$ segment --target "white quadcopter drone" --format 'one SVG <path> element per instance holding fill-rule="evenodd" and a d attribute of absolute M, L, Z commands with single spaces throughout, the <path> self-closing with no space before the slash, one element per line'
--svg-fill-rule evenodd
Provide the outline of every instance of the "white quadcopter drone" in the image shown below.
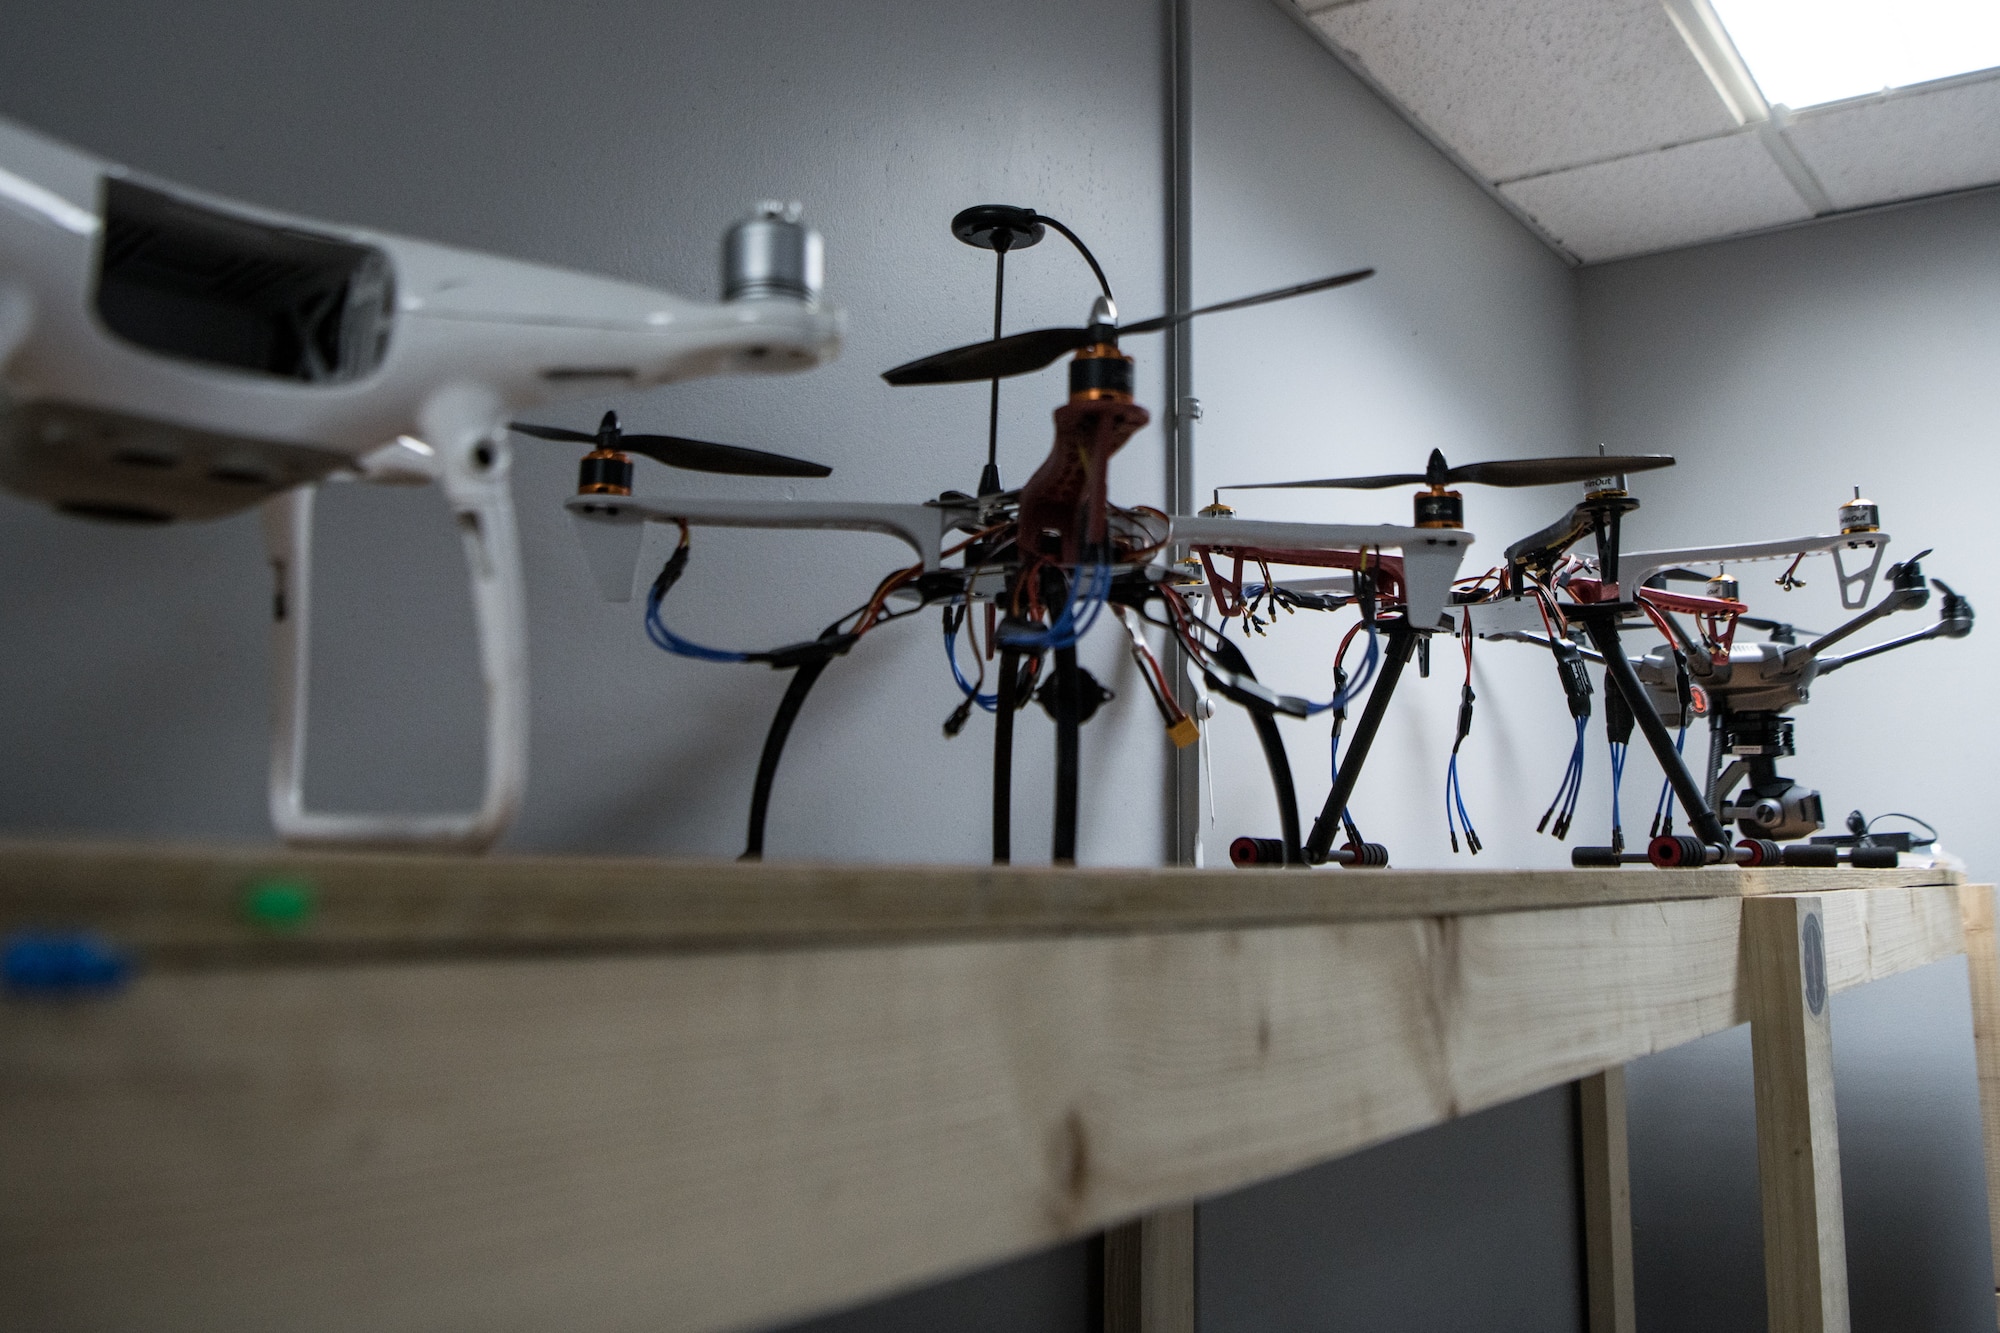
<path fill-rule="evenodd" d="M 143 177 L 0 120 L 0 487 L 83 516 L 145 522 L 219 517 L 265 501 L 267 541 L 276 576 L 276 720 L 269 800 L 276 831 L 293 843 L 486 847 L 518 808 L 525 780 L 527 715 L 525 629 L 519 549 L 508 483 L 508 419 L 522 407 L 703 376 L 805 370 L 836 354 L 842 321 L 819 304 L 824 249 L 793 206 L 765 204 L 724 238 L 722 302 L 697 302 L 634 284 L 270 212 Z M 312 486 L 338 478 L 442 485 L 463 536 L 474 592 L 487 703 L 485 796 L 478 811 L 444 816 L 308 812 L 302 798 Z M 817 466 L 760 454 L 763 473 L 824 475 Z M 681 464 L 717 471 L 747 470 L 713 458 Z"/>

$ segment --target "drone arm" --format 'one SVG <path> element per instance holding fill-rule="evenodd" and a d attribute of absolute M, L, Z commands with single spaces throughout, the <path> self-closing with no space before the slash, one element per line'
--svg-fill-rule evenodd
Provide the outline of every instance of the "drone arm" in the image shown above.
<path fill-rule="evenodd" d="M 1916 564 L 1914 557 L 1910 562 L 1891 570 L 1897 584 L 1880 602 L 1833 630 L 1808 644 L 1793 648 L 1785 654 L 1787 665 L 1816 657 L 1826 649 L 1878 621 L 1903 610 L 1921 607 L 1929 598 L 1920 576 L 1913 586 L 1897 576 L 1904 570 Z M 1858 654 L 1843 660 L 1856 660 Z"/>
<path fill-rule="evenodd" d="M 1822 676 L 1844 666 L 1913 644 L 1937 638 L 1963 638 L 1971 632 L 1974 612 L 1967 600 L 1939 582 L 1938 586 L 1943 596 L 1939 621 L 1929 628 L 1841 656 L 1817 659 L 1817 674 Z"/>
<path fill-rule="evenodd" d="M 1557 521 L 1508 547 L 1505 554 L 1509 563 L 1518 568 L 1546 571 L 1571 546 L 1593 531 L 1592 515 L 1582 506 L 1575 506 Z"/>

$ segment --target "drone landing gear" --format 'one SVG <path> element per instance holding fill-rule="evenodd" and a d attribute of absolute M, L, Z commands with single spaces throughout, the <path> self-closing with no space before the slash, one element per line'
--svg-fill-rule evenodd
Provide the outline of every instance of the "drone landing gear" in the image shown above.
<path fill-rule="evenodd" d="M 1231 847 L 1232 861 L 1239 866 L 1261 864 L 1306 865 L 1300 838 L 1300 824 L 1295 784 L 1282 737 L 1269 704 L 1210 675 L 1209 686 L 1246 710 L 1251 718 L 1270 772 L 1280 819 L 1281 840 L 1239 838 Z M 1212 650 L 1229 672 L 1246 680 L 1255 680 L 1254 673 L 1238 648 L 1227 639 L 1217 639 Z M 1278 855 L 1246 861 L 1237 858 L 1237 845 L 1247 843 L 1261 848 L 1276 842 Z"/>
<path fill-rule="evenodd" d="M 810 691 L 831 660 L 830 656 L 806 662 L 797 667 L 770 725 L 760 759 L 754 785 L 745 850 L 738 859 L 746 861 L 760 861 L 763 853 L 765 828 L 770 798 L 777 770 L 791 729 Z"/>
<path fill-rule="evenodd" d="M 1021 656 L 1017 649 L 1002 647 L 999 657 L 999 679 L 996 689 L 996 700 L 992 803 L 992 828 L 993 864 L 1008 865 L 1011 858 L 1011 773 L 1015 714 L 1019 708 L 1016 692 Z"/>
<path fill-rule="evenodd" d="M 1328 797 L 1303 848 L 1305 859 L 1314 865 L 1330 861 L 1359 866 L 1387 865 L 1386 852 L 1380 862 L 1334 851 L 1331 843 L 1346 822 L 1346 809 L 1403 670 L 1421 637 L 1406 618 L 1392 622 L 1387 629 L 1388 640 L 1379 672 Z M 1367 844 L 1355 839 L 1348 852 L 1361 853 L 1380 844 Z"/>
<path fill-rule="evenodd" d="M 1645 852 L 1622 852 L 1610 847 L 1579 847 L 1572 850 L 1572 865 L 1582 868 L 1619 866 L 1626 864 L 1649 864 L 1662 868 L 1699 868 L 1712 865 L 1736 865 L 1748 868 L 1783 867 L 1829 868 L 1844 865 L 1857 869 L 1896 868 L 1899 856 L 1893 847 L 1863 846 L 1840 848 L 1824 844 L 1781 844 L 1765 839 L 1742 838 L 1733 846 L 1704 844 L 1700 838 L 1690 835 L 1663 835 L 1652 840 Z"/>
<path fill-rule="evenodd" d="M 1075 864 L 1079 792 L 1079 750 L 1081 718 L 1080 682 L 1076 648 L 1069 646 L 1054 650 L 1055 713 L 1056 717 L 1056 755 L 1052 859 L 1058 866 Z"/>

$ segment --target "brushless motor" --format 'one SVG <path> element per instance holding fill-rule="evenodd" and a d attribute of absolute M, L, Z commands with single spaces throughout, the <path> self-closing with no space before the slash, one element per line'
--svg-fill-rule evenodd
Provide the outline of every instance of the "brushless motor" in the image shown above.
<path fill-rule="evenodd" d="M 1463 500 L 1460 492 L 1441 489 L 1419 492 L 1414 498 L 1414 526 L 1421 528 L 1450 529 L 1463 529 Z"/>
<path fill-rule="evenodd" d="M 1072 400 L 1130 402 L 1133 394 L 1133 362 L 1114 346 L 1106 342 L 1081 349 L 1069 364 L 1070 393 Z"/>
<path fill-rule="evenodd" d="M 749 216 L 733 225 L 724 237 L 722 260 L 723 296 L 726 301 L 765 298 L 792 299 L 812 307 L 818 304 L 824 280 L 824 243 L 820 233 L 801 222 L 801 204 L 766 200 L 758 204 Z"/>
<path fill-rule="evenodd" d="M 1874 532 L 1879 530 L 1879 508 L 1875 503 L 1862 497 L 1857 485 L 1852 501 L 1842 505 L 1839 511 L 1841 534 L 1850 534 Z"/>

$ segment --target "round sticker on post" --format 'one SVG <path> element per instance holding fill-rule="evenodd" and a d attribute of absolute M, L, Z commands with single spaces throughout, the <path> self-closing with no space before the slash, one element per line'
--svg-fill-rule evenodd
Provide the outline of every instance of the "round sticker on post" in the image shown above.
<path fill-rule="evenodd" d="M 1807 914 L 1802 927 L 1802 964 L 1805 998 L 1811 1014 L 1815 1017 L 1819 1016 L 1824 1008 L 1827 996 L 1827 979 L 1823 932 L 1820 915 L 1816 912 Z"/>

